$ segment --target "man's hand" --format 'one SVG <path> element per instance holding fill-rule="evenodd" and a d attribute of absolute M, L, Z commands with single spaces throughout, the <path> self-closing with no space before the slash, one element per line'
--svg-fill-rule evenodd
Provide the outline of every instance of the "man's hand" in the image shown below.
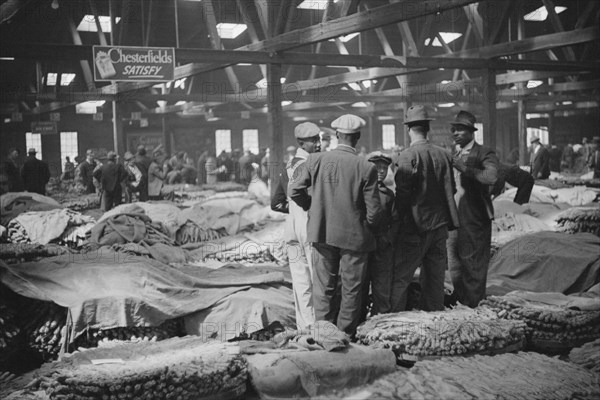
<path fill-rule="evenodd" d="M 463 173 L 466 172 L 467 168 L 465 163 L 461 157 L 455 156 L 453 158 L 453 166 L 459 171 Z"/>

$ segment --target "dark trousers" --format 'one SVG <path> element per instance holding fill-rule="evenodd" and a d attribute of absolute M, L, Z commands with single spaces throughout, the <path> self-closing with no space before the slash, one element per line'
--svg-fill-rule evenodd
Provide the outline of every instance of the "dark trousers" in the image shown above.
<path fill-rule="evenodd" d="M 524 204 L 529 202 L 532 191 L 534 184 L 534 179 L 529 179 L 520 186 L 519 186 L 516 194 L 514 200 L 514 202 L 520 205 Z"/>
<path fill-rule="evenodd" d="M 313 302 L 316 321 L 323 320 L 336 323 L 335 318 L 336 308 L 334 301 L 338 281 L 341 281 L 341 300 L 337 322 L 337 327 L 349 335 L 354 335 L 360 318 L 362 298 L 362 286 L 366 276 L 368 253 L 364 252 L 358 252 L 339 248 L 325 244 L 314 243 L 312 255 L 314 272 L 313 291 Z"/>
<path fill-rule="evenodd" d="M 392 312 L 405 311 L 407 300 L 407 289 L 413 278 L 417 268 L 421 267 L 420 275 L 421 293 L 421 309 L 425 311 L 439 311 L 444 310 L 444 280 L 447 263 L 446 241 L 448 237 L 448 230 L 447 225 L 433 230 L 419 234 L 415 232 L 405 232 L 401 230 L 396 239 L 394 254 L 394 264 L 391 303 Z"/>
<path fill-rule="evenodd" d="M 473 308 L 477 306 L 485 297 L 487 274 L 490 259 L 491 231 L 491 220 L 477 221 L 464 218 L 460 220 L 461 225 L 459 229 L 450 233 L 448 241 L 448 263 L 455 294 L 459 302 Z"/>
<path fill-rule="evenodd" d="M 385 246 L 379 238 L 377 249 L 369 254 L 367 271 L 367 275 L 363 287 L 363 315 L 360 320 L 365 320 L 368 303 L 369 287 L 371 292 L 373 304 L 371 312 L 371 316 L 390 312 L 390 298 L 392 285 L 393 271 L 393 255 L 392 232 L 388 232 L 384 235 L 388 242 Z"/>
<path fill-rule="evenodd" d="M 112 191 L 103 190 L 101 198 L 101 210 L 105 211 L 105 212 L 120 204 L 122 200 L 122 191 L 120 185 L 121 184 L 117 184 L 115 189 Z"/>

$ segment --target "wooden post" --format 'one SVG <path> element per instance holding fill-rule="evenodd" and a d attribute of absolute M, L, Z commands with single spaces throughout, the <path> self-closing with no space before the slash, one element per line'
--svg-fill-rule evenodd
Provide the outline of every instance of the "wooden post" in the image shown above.
<path fill-rule="evenodd" d="M 283 135 L 282 112 L 281 102 L 282 100 L 282 89 L 280 80 L 282 73 L 281 64 L 267 64 L 267 102 L 268 108 L 267 123 L 270 141 L 270 161 L 271 191 L 272 196 L 279 183 L 279 173 L 282 169 L 283 151 Z"/>
<path fill-rule="evenodd" d="M 483 114 L 483 139 L 484 145 L 493 149 L 496 149 L 497 114 L 496 109 L 496 101 L 495 70 L 489 69 L 485 69 L 483 75 L 483 91 L 484 95 Z"/>
<path fill-rule="evenodd" d="M 118 155 L 122 155 L 126 151 L 126 147 L 124 139 L 122 122 L 117 100 L 111 102 L 112 104 L 112 114 L 113 136 L 113 142 L 114 150 Z"/>
<path fill-rule="evenodd" d="M 528 149 L 526 141 L 527 137 L 527 130 L 526 109 L 526 105 L 524 101 L 520 100 L 518 103 L 518 133 L 519 155 L 519 164 L 523 166 L 528 165 L 529 161 L 528 156 Z"/>
<path fill-rule="evenodd" d="M 164 114 L 162 117 L 162 130 L 164 147 L 165 153 L 167 156 L 171 156 L 172 147 L 171 144 L 171 135 L 167 124 L 166 117 Z"/>
<path fill-rule="evenodd" d="M 378 120 L 374 115 L 369 116 L 367 121 L 369 138 L 367 142 L 365 139 L 365 143 L 368 143 L 368 152 L 374 151 L 382 147 L 377 132 L 381 131 L 375 126 Z"/>

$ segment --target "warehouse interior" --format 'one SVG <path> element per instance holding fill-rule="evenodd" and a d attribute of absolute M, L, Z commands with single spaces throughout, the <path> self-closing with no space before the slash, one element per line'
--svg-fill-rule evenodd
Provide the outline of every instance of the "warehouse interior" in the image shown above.
<path fill-rule="evenodd" d="M 106 398 L 598 398 L 600 388 L 600 2 L 588 0 L 3 0 L 0 4 L 1 261 L 0 266 L 0 397 L 13 399 Z M 301 144 L 298 125 L 317 126 L 321 152 L 337 148 L 340 117 L 351 114 L 363 122 L 355 152 L 368 158 L 378 150 L 391 162 L 385 182 L 394 192 L 399 182 L 396 162 L 411 145 L 409 109 L 422 106 L 427 111 L 429 143 L 455 155 L 455 123 L 461 110 L 474 115 L 474 141 L 494 151 L 497 164 L 513 165 L 536 180 L 525 203 L 512 202 L 519 185 L 508 182 L 492 194 L 491 259 L 486 265 L 488 295 L 476 308 L 458 304 L 448 270 L 446 276 L 444 311 L 421 310 L 422 279 L 418 272 L 409 287 L 406 311 L 378 314 L 368 307 L 356 333 L 346 337 L 329 321 L 317 321 L 307 330 L 296 323 L 298 301 L 284 229 L 293 216 L 277 212 L 273 199 L 284 185 L 289 204 L 286 167 Z M 166 170 L 157 198 L 148 194 L 148 164 L 141 172 L 146 192 L 125 182 L 113 209 L 104 209 L 103 188 L 95 172 L 114 158 L 135 183 L 140 179 L 126 165 L 146 154 Z M 12 166 L 27 188 L 24 166 L 32 156 L 46 164 L 49 173 L 40 191 L 13 187 Z M 540 178 L 533 173 L 537 142 L 550 153 L 548 174 Z M 128 57 L 138 57 L 140 67 L 114 71 Z M 81 164 L 91 165 L 89 183 L 82 183 Z M 495 371 L 513 371 L 508 378 Z"/>

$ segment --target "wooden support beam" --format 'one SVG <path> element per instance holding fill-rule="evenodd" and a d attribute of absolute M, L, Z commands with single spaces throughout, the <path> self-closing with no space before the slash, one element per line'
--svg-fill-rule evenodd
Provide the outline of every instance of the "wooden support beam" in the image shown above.
<path fill-rule="evenodd" d="M 269 6 L 268 1 L 272 0 L 254 0 L 254 2 L 256 9 L 259 21 L 266 38 L 268 39 L 272 37 L 272 34 L 270 26 L 271 22 L 269 18 L 268 11 Z"/>
<path fill-rule="evenodd" d="M 544 35 L 484 47 L 471 49 L 463 51 L 446 54 L 439 57 L 449 57 L 492 58 L 510 55 L 519 54 L 549 49 L 594 41 L 600 39 L 600 31 L 597 26 L 588 28 Z"/>
<path fill-rule="evenodd" d="M 287 21 L 288 15 L 290 11 L 296 8 L 293 4 L 293 0 L 279 0 L 279 7 L 276 20 L 274 26 L 273 31 L 273 35 L 276 36 L 284 33 L 284 29 L 286 25 Z"/>
<path fill-rule="evenodd" d="M 80 59 L 80 64 L 82 71 L 84 80 L 88 90 L 95 90 L 95 84 L 93 75 L 92 70 L 88 61 L 84 59 Z M 68 22 L 69 28 L 73 42 L 77 46 L 82 45 L 82 41 L 71 16 L 68 16 Z"/>
<path fill-rule="evenodd" d="M 424 24 L 418 36 L 417 43 L 417 49 L 420 55 L 424 48 L 424 46 L 425 40 L 429 37 L 431 30 L 432 25 L 435 17 L 431 15 L 427 16 L 426 16 L 422 19 L 424 20 Z"/>
<path fill-rule="evenodd" d="M 240 12 L 243 20 L 247 27 L 247 30 L 251 40 L 251 43 L 257 43 L 261 40 L 258 34 L 254 24 L 253 19 L 249 14 L 247 6 L 253 4 L 247 2 L 245 3 L 240 0 L 236 0 L 237 8 Z M 263 78 L 266 78 L 266 64 L 258 64 L 261 71 Z"/>
<path fill-rule="evenodd" d="M 461 51 L 462 51 L 466 50 L 469 42 L 469 40 L 472 34 L 473 28 L 471 24 L 469 24 L 466 31 L 464 35 L 463 42 L 461 47 Z M 453 73 L 453 77 L 452 80 L 455 81 L 459 79 L 462 74 L 463 70 L 461 69 L 455 69 Z"/>
<path fill-rule="evenodd" d="M 473 3 L 475 4 L 470 4 L 463 7 L 464 12 L 475 35 L 478 45 L 478 46 L 489 45 L 484 40 L 483 21 L 477 9 L 478 5 L 477 3 Z"/>
<path fill-rule="evenodd" d="M 501 74 L 496 75 L 496 85 L 508 85 L 521 82 L 525 82 L 531 80 L 542 80 L 548 78 L 560 77 L 565 76 L 565 73 L 560 71 L 521 71 L 519 72 L 513 71 L 507 73 Z"/>
<path fill-rule="evenodd" d="M 497 98 L 495 84 L 495 71 L 491 69 L 485 69 L 482 77 L 483 85 L 483 141 L 485 145 L 494 149 L 496 148 L 497 122 L 496 104 Z"/>
<path fill-rule="evenodd" d="M 96 26 L 99 39 L 100 45 L 105 46 L 107 46 L 107 41 L 105 35 L 103 31 L 100 23 L 99 16 L 94 0 L 89 0 L 89 4 L 91 12 L 94 17 L 95 24 Z"/>
<path fill-rule="evenodd" d="M 593 18 L 594 12 L 594 11 L 598 5 L 598 1 L 589 1 L 582 13 L 580 14 L 579 15 L 578 19 L 575 25 L 575 29 L 580 29 L 584 28 L 587 24 L 590 18 Z"/>
<path fill-rule="evenodd" d="M 343 2 L 342 7 L 340 12 L 340 16 L 343 17 L 348 16 L 357 12 L 358 10 L 358 5 L 360 1 L 361 0 L 342 0 Z"/>
<path fill-rule="evenodd" d="M 502 13 L 498 19 L 496 20 L 497 24 L 491 32 L 488 45 L 492 45 L 499 41 L 502 34 L 507 30 L 508 26 L 509 19 L 513 9 L 515 0 L 507 0 L 503 2 L 504 6 Z M 491 16 L 488 16 L 487 23 L 489 24 L 491 21 Z"/>
<path fill-rule="evenodd" d="M 217 28 L 217 24 L 213 2 L 213 0 L 206 0 L 202 3 L 204 6 L 204 13 L 207 27 L 209 31 L 211 43 L 214 49 L 219 50 L 225 49 L 221 41 Z M 233 91 L 238 91 L 240 86 L 239 81 L 232 67 L 226 67 L 225 70 L 227 77 Z"/>
<path fill-rule="evenodd" d="M 391 4 L 312 26 L 295 30 L 261 42 L 240 47 L 235 50 L 248 50 L 252 51 L 265 50 L 271 52 L 278 52 L 334 38 L 355 32 L 360 32 L 393 23 L 410 20 L 432 14 L 438 14 L 444 11 L 464 6 L 479 0 L 447 0 L 442 3 L 437 0 L 423 0 L 418 2 L 412 2 Z M 180 78 L 225 67 L 232 64 L 227 62 L 218 65 L 209 64 L 185 65 L 176 68 L 176 73 Z M 146 84 L 120 84 L 115 88 L 105 89 L 111 92 L 121 92 L 150 86 Z"/>
<path fill-rule="evenodd" d="M 556 12 L 553 0 L 542 0 L 546 8 L 551 22 L 556 32 L 564 32 L 565 30 L 561 21 Z M 563 47 L 562 50 L 565 56 L 566 60 L 571 61 L 575 61 L 576 59 L 574 51 L 571 47 Z"/>
<path fill-rule="evenodd" d="M 268 64 L 267 69 L 267 80 L 268 84 L 267 103 L 268 108 L 267 119 L 268 132 L 269 136 L 270 150 L 271 191 L 271 196 L 273 196 L 279 184 L 279 173 L 282 169 L 283 155 L 283 127 L 282 108 L 281 104 L 282 98 L 282 93 L 280 80 L 281 78 L 281 65 L 277 64 Z"/>

